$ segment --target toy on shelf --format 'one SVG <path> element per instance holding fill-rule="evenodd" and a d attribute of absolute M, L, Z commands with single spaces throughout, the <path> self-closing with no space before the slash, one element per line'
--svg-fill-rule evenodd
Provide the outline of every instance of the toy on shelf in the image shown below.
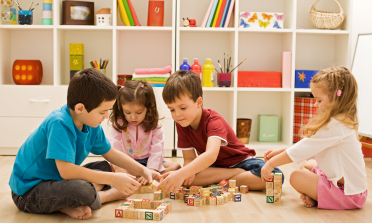
<path fill-rule="evenodd" d="M 132 75 L 117 75 L 117 85 L 122 86 L 126 83 L 125 82 L 132 79 Z"/>
<path fill-rule="evenodd" d="M 203 67 L 203 72 L 202 77 L 203 83 L 203 87 L 213 87 L 214 83 L 214 73 L 213 73 L 215 68 L 214 67 L 211 63 L 211 59 L 209 58 L 206 59 L 206 63 Z"/>
<path fill-rule="evenodd" d="M 2 0 L 0 1 L 1 7 L 1 19 L 3 22 L 3 24 L 7 25 L 11 24 L 11 23 L 14 19 L 15 13 L 12 12 L 11 8 L 14 4 L 14 1 L 12 0 Z"/>
<path fill-rule="evenodd" d="M 43 74 L 43 69 L 42 64 L 40 60 L 15 60 L 13 64 L 12 73 L 13 80 L 15 84 L 20 85 L 38 85 L 42 82 Z"/>
<path fill-rule="evenodd" d="M 276 115 L 258 115 L 258 141 L 261 142 L 277 142 L 279 138 L 279 117 Z"/>
<path fill-rule="evenodd" d="M 194 64 L 190 67 L 191 71 L 196 73 L 197 75 L 197 76 L 201 77 L 201 73 L 202 69 L 201 65 L 199 64 L 199 60 L 198 58 L 194 58 Z"/>
<path fill-rule="evenodd" d="M 191 68 L 189 64 L 188 63 L 188 59 L 187 58 L 183 58 L 183 64 L 181 64 L 180 69 L 181 70 L 189 71 Z"/>
<path fill-rule="evenodd" d="M 17 1 L 16 3 L 17 5 L 20 10 L 19 9 L 18 16 L 18 23 L 21 25 L 32 25 L 33 21 L 33 11 L 39 4 L 38 2 L 32 9 L 33 3 L 32 1 L 32 3 L 29 9 L 30 10 L 22 10 L 22 9 Z"/>
<path fill-rule="evenodd" d="M 295 70 L 295 88 L 310 88 L 310 81 L 314 75 L 318 73 L 320 71 L 318 70 Z"/>
<path fill-rule="evenodd" d="M 237 137 L 243 144 L 247 144 L 249 143 L 249 139 L 251 130 L 252 119 L 251 119 L 239 118 L 241 119 L 237 119 Z"/>
<path fill-rule="evenodd" d="M 194 19 L 188 19 L 189 21 L 189 27 L 197 27 L 196 22 L 196 20 Z"/>
<path fill-rule="evenodd" d="M 18 24 L 17 21 L 17 13 L 16 8 L 10 8 L 10 10 L 13 14 L 13 18 L 10 23 L 10 25 L 17 25 Z"/>
<path fill-rule="evenodd" d="M 96 14 L 96 22 L 97 26 L 110 26 L 111 22 L 111 8 L 101 8 Z"/>
<path fill-rule="evenodd" d="M 293 132 L 293 142 L 295 143 L 301 140 L 301 138 L 300 129 L 306 124 L 307 124 L 310 119 L 314 117 L 317 113 L 317 109 L 314 105 L 316 101 L 316 99 L 311 97 L 295 97 L 294 100 L 294 111 Z"/>
<path fill-rule="evenodd" d="M 133 78 L 131 79 L 136 80 L 144 80 L 146 81 L 154 87 L 164 87 L 165 84 L 170 75 L 172 68 L 171 64 L 170 64 L 163 68 L 136 68 L 134 71 Z"/>
<path fill-rule="evenodd" d="M 283 27 L 284 16 L 283 13 L 278 13 L 258 12 L 240 12 L 240 16 L 239 25 L 240 28 L 253 28 L 282 29 Z"/>
<path fill-rule="evenodd" d="M 84 69 L 84 44 L 80 43 L 71 43 L 69 44 L 70 52 L 70 79 L 72 79 L 75 74 L 79 71 Z"/>
<path fill-rule="evenodd" d="M 281 72 L 271 71 L 238 71 L 238 87 L 265 87 L 276 88 L 280 88 L 282 83 L 282 74 Z"/>
<path fill-rule="evenodd" d="M 154 1 L 150 0 L 149 2 L 148 11 L 148 15 L 147 26 L 163 26 L 164 20 L 164 1 Z"/>
<path fill-rule="evenodd" d="M 52 4 L 52 0 L 43 0 L 42 20 L 42 25 L 53 25 L 53 17 Z"/>
<path fill-rule="evenodd" d="M 188 17 L 187 19 L 184 19 L 183 17 L 183 22 L 182 23 L 184 27 L 189 27 L 190 24 L 189 23 Z"/>
<path fill-rule="evenodd" d="M 281 203 L 282 187 L 282 173 L 273 173 L 273 178 L 271 179 L 267 179 L 266 182 L 266 203 L 272 203 L 276 204 L 277 203 Z"/>
<path fill-rule="evenodd" d="M 109 61 L 110 60 L 106 59 L 102 61 L 102 57 L 99 61 L 97 59 L 93 61 L 92 60 L 90 61 L 89 62 L 92 68 L 94 68 L 98 69 L 105 74 L 106 74 L 106 71 L 107 65 Z"/>

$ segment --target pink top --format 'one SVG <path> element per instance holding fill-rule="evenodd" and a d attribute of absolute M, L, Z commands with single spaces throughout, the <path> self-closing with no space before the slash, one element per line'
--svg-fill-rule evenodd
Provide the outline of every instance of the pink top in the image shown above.
<path fill-rule="evenodd" d="M 163 129 L 159 123 L 157 128 L 148 132 L 144 132 L 145 128 L 141 125 L 138 126 L 138 139 L 136 143 L 136 126 L 128 123 L 128 127 L 126 131 L 119 132 L 112 127 L 109 136 L 107 137 L 111 144 L 114 149 L 118 150 L 135 159 L 143 159 L 148 158 L 147 167 L 153 169 L 157 170 L 160 172 L 165 169 L 162 163 L 164 159 L 163 155 L 164 141 Z"/>

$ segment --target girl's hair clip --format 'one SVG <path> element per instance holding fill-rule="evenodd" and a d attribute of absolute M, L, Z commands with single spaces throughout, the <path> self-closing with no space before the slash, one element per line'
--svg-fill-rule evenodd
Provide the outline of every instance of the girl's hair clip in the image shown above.
<path fill-rule="evenodd" d="M 140 86 L 143 88 L 144 88 L 144 85 Z"/>
<path fill-rule="evenodd" d="M 342 92 L 343 91 L 339 90 L 337 92 L 337 96 L 341 96 Z"/>
<path fill-rule="evenodd" d="M 121 86 L 121 89 L 124 89 L 124 86 Z"/>

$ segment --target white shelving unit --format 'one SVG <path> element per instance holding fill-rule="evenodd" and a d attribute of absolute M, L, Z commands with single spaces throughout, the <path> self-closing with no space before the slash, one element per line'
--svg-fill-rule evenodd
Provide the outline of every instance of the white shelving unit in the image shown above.
<path fill-rule="evenodd" d="M 19 148 L 34 129 L 38 127 L 45 117 L 52 111 L 59 108 L 66 103 L 68 83 L 70 79 L 69 58 L 69 43 L 84 43 L 84 63 L 86 68 L 90 67 L 89 60 L 93 60 L 98 58 L 109 59 L 107 70 L 107 75 L 115 84 L 117 81 L 117 74 L 132 74 L 135 68 L 142 67 L 164 67 L 171 63 L 174 70 L 175 64 L 175 24 L 176 0 L 164 0 L 164 27 L 147 27 L 148 0 L 132 1 L 140 23 L 141 27 L 127 27 L 121 22 L 117 5 L 117 0 L 88 0 L 94 2 L 95 14 L 99 9 L 108 7 L 112 9 L 112 26 L 107 27 L 78 25 L 61 25 L 62 19 L 62 0 L 53 0 L 53 25 L 46 26 L 41 25 L 42 3 L 34 10 L 33 25 L 28 26 L 0 24 L 0 93 L 0 107 L 5 108 L 0 114 L 0 155 L 7 154 L 16 154 Z M 12 79 L 12 65 L 15 59 L 36 59 L 41 61 L 43 65 L 43 80 L 41 85 L 33 86 L 15 85 Z M 165 146 L 165 156 L 171 156 L 171 151 L 174 147 L 174 123 L 168 110 L 161 97 L 162 88 L 155 88 L 160 116 L 165 118 L 162 123 L 166 137 Z M 26 8 L 31 5 L 32 0 L 18 0 L 21 7 Z M 107 135 L 109 131 L 108 123 L 104 122 L 102 125 Z"/>
<path fill-rule="evenodd" d="M 339 0 L 347 18 L 339 30 L 318 30 L 313 27 L 309 19 L 309 13 L 312 5 L 316 1 L 300 0 L 235 0 L 235 14 L 231 20 L 228 28 L 182 27 L 182 18 L 189 18 L 196 19 L 198 27 L 201 24 L 210 2 L 209 0 L 179 0 L 177 6 L 176 63 L 176 67 L 180 66 L 183 58 L 188 58 L 191 65 L 194 58 L 198 58 L 201 65 L 205 65 L 205 58 L 212 58 L 212 64 L 219 70 L 218 60 L 223 63 L 224 53 L 232 55 L 231 63 L 235 68 L 243 59 L 248 58 L 240 67 L 233 72 L 232 79 L 232 86 L 228 88 L 221 88 L 216 85 L 212 88 L 204 88 L 204 108 L 212 108 L 222 115 L 235 131 L 237 118 L 252 118 L 252 123 L 250 141 L 246 146 L 255 149 L 258 156 L 262 156 L 268 149 L 292 146 L 293 129 L 294 97 L 308 94 L 311 89 L 304 89 L 294 88 L 294 77 L 296 69 L 303 69 L 318 70 L 338 64 L 350 67 L 351 23 L 352 0 Z M 292 81 L 291 88 L 245 88 L 237 87 L 237 80 L 238 70 L 245 71 L 281 71 L 281 55 L 282 51 L 292 51 Z M 283 29 L 274 30 L 239 28 L 239 13 L 246 12 L 284 12 L 284 22 Z M 280 120 L 279 126 L 280 138 L 279 142 L 257 142 L 257 119 L 259 114 L 274 114 L 279 116 Z M 337 4 L 333 1 L 320 1 L 315 8 L 321 10 L 339 12 Z M 217 80 L 216 72 L 213 79 Z"/>
<path fill-rule="evenodd" d="M 163 67 L 171 63 L 174 71 L 178 69 L 184 57 L 189 58 L 189 63 L 193 64 L 193 58 L 199 58 L 202 66 L 205 62 L 205 58 L 212 58 L 213 65 L 218 68 L 217 60 L 223 61 L 223 52 L 232 56 L 231 64 L 235 67 L 243 58 L 248 58 L 232 75 L 232 86 L 228 88 L 204 88 L 204 108 L 211 108 L 220 113 L 235 130 L 237 118 L 252 118 L 250 143 L 245 146 L 255 149 L 259 157 L 268 149 L 290 146 L 292 142 L 294 96 L 308 95 L 309 89 L 294 89 L 294 79 L 295 69 L 306 69 L 317 70 L 338 64 L 350 67 L 351 24 L 352 0 L 339 0 L 345 12 L 346 20 L 339 30 L 317 30 L 310 24 L 309 13 L 311 6 L 315 1 L 303 0 L 236 0 L 234 13 L 228 28 L 220 28 L 182 27 L 182 18 L 196 19 L 199 27 L 211 0 L 165 0 L 164 27 L 147 27 L 148 0 L 131 1 L 142 27 L 127 27 L 120 21 L 116 0 L 92 0 L 95 4 L 95 12 L 104 7 L 112 7 L 112 27 L 61 25 L 62 17 L 62 0 L 54 0 L 53 5 L 53 26 L 41 26 L 41 5 L 34 12 L 34 22 L 32 26 L 9 25 L 0 24 L 0 106 L 5 109 L 0 110 L 0 154 L 16 154 L 17 150 L 29 135 L 53 109 L 57 109 L 66 103 L 67 89 L 69 81 L 69 43 L 84 43 L 84 53 L 85 67 L 89 67 L 88 61 L 101 57 L 110 60 L 107 70 L 108 77 L 116 84 L 118 74 L 132 74 L 136 67 Z M 292 88 L 237 88 L 237 70 L 281 71 L 281 55 L 283 51 L 292 51 Z M 13 83 L 11 73 L 13 61 L 17 59 L 36 59 L 41 60 L 44 70 L 43 82 L 36 86 L 20 86 Z M 261 12 L 284 12 L 284 24 L 282 30 L 247 29 L 239 28 L 239 15 L 240 11 Z M 257 114 L 277 114 L 280 118 L 280 141 L 273 143 L 257 142 Z M 166 137 L 165 156 L 170 156 L 175 136 L 171 116 L 161 97 L 162 88 L 155 88 L 160 115 L 165 118 L 163 122 Z M 338 6 L 331 0 L 323 0 L 316 5 L 319 10 L 339 12 Z M 19 0 L 20 5 L 31 5 L 32 0 Z M 106 123 L 103 128 L 107 131 Z"/>

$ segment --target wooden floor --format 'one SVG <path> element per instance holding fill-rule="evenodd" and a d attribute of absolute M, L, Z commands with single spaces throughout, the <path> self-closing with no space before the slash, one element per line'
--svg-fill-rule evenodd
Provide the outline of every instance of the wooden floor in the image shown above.
<path fill-rule="evenodd" d="M 307 222 L 311 223 L 318 222 L 372 222 L 372 197 L 368 194 L 368 200 L 362 209 L 356 210 L 337 211 L 331 210 L 319 210 L 316 208 L 308 208 L 304 207 L 298 193 L 289 185 L 289 174 L 294 170 L 299 168 L 294 164 L 288 164 L 281 168 L 285 174 L 286 178 L 283 188 L 282 204 L 266 204 L 265 192 L 249 192 L 249 194 L 242 194 L 242 202 L 235 203 L 231 201 L 220 206 L 204 206 L 200 208 L 188 206 L 179 200 L 173 201 L 173 209 L 161 222 L 183 222 L 187 223 L 196 222 L 265 222 Z M 14 156 L 0 156 L 0 223 L 15 222 L 29 223 L 54 222 L 76 222 L 80 220 L 75 220 L 61 213 L 36 215 L 38 214 L 27 214 L 19 211 L 14 204 L 11 197 L 11 191 L 8 185 L 8 182 L 15 158 Z M 93 212 L 93 216 L 87 221 L 94 222 L 149 222 L 142 220 L 114 218 L 114 210 L 121 202 L 117 201 L 108 204 L 104 204 L 101 209 Z M 366 169 L 368 177 L 368 189 L 372 192 L 372 163 L 371 158 L 366 158 Z M 140 195 L 135 194 L 132 198 L 143 198 L 152 199 L 153 195 L 150 194 Z M 102 158 L 89 157 L 85 162 L 100 160 Z M 166 159 L 176 161 L 182 164 L 183 160 L 179 158 Z"/>

